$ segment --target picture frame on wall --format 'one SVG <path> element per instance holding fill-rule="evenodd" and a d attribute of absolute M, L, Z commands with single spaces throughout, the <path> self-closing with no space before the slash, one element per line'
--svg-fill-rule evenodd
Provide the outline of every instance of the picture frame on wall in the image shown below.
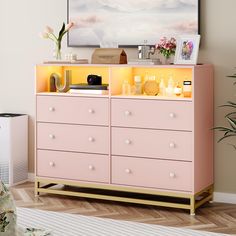
<path fill-rule="evenodd" d="M 199 34 L 200 30 L 200 0 L 190 0 L 186 1 L 173 0 L 169 1 L 163 0 L 158 0 L 146 2 L 146 0 L 127 0 L 123 1 L 119 0 L 67 0 L 67 13 L 68 22 L 72 21 L 76 24 L 68 33 L 68 47 L 102 47 L 107 45 L 111 47 L 115 45 L 119 47 L 136 47 L 139 45 L 155 45 L 163 36 L 170 37 L 177 37 L 178 35 L 191 34 Z"/>
<path fill-rule="evenodd" d="M 198 55 L 199 49 L 200 39 L 200 35 L 181 35 L 183 36 L 178 36 L 177 41 L 176 51 L 175 53 L 174 64 L 197 64 Z"/>

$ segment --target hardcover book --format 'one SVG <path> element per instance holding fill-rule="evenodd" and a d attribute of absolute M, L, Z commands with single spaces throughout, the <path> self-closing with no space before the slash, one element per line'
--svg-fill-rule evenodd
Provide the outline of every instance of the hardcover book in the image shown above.
<path fill-rule="evenodd" d="M 108 84 L 96 85 L 89 85 L 85 83 L 81 83 L 79 84 L 72 84 L 70 85 L 70 89 L 74 89 L 85 90 L 108 90 Z"/>

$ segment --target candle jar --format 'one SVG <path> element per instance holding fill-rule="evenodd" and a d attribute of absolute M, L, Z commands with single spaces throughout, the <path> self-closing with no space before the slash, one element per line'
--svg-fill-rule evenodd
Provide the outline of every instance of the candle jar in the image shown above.
<path fill-rule="evenodd" d="M 180 96 L 182 93 L 182 89 L 180 85 L 179 84 L 178 82 L 174 89 L 174 93 L 176 96 Z"/>
<path fill-rule="evenodd" d="M 191 97 L 192 95 L 192 82 L 190 81 L 184 81 L 183 84 L 183 96 L 186 97 Z"/>

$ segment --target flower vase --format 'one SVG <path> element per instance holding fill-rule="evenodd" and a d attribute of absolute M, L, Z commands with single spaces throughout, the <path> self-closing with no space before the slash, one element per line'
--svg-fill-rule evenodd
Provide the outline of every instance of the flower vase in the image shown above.
<path fill-rule="evenodd" d="M 162 64 L 165 65 L 170 65 L 172 62 L 173 64 L 172 57 L 163 57 Z"/>
<path fill-rule="evenodd" d="M 61 60 L 62 59 L 61 50 L 61 41 L 57 41 L 54 43 L 53 58 L 56 60 Z"/>

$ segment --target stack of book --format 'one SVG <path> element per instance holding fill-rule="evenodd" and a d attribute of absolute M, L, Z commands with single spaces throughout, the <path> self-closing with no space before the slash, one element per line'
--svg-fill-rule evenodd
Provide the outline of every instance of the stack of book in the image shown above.
<path fill-rule="evenodd" d="M 70 90 L 68 91 L 69 93 L 84 94 L 102 95 L 109 95 L 108 84 L 96 85 L 91 85 L 80 83 L 82 84 L 74 84 L 70 85 Z"/>

